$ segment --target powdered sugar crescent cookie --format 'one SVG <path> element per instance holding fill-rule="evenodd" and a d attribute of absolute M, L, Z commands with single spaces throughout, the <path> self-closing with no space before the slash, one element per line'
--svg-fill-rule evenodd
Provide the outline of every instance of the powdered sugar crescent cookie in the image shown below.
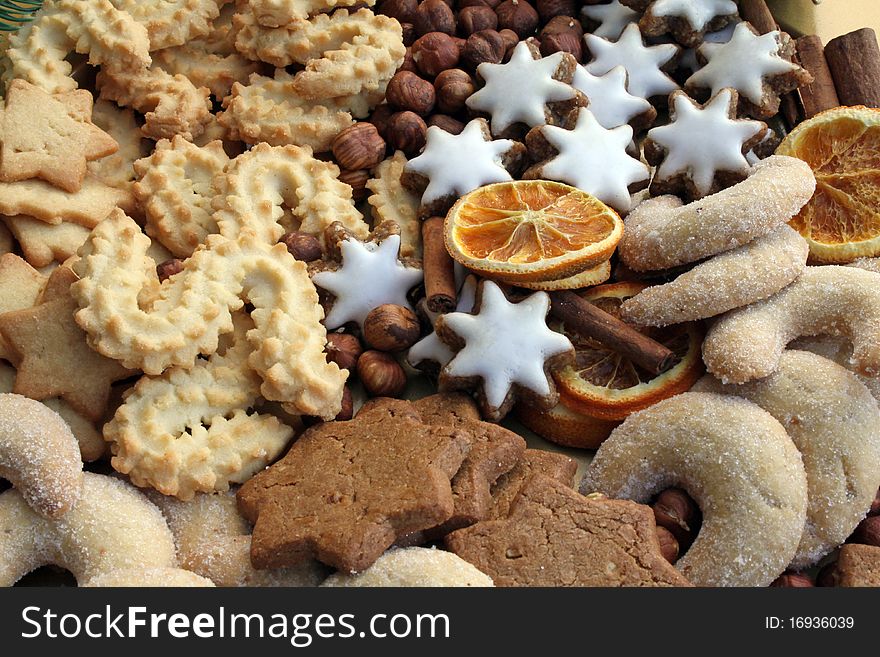
<path fill-rule="evenodd" d="M 662 270 L 693 262 L 741 246 L 787 222 L 811 197 L 815 188 L 815 177 L 804 161 L 783 156 L 773 156 L 754 165 L 745 181 L 685 206 L 676 197 L 666 196 L 644 201 L 627 216 L 623 238 L 618 247 L 621 260 L 634 271 Z"/>
<path fill-rule="evenodd" d="M 597 491 L 613 497 L 648 502 L 652 496 L 671 486 L 684 488 L 701 508 L 703 519 L 701 530 L 685 555 L 675 565 L 696 586 L 766 586 L 784 570 L 796 553 L 804 527 L 807 505 L 807 480 L 799 452 L 779 422 L 755 404 L 739 398 L 714 394 L 687 392 L 665 400 L 629 416 L 599 448 L 581 483 L 581 493 Z"/>
<path fill-rule="evenodd" d="M 481 572 L 475 567 L 454 553 L 434 548 L 410 547 L 389 550 L 372 565 L 361 573 L 353 574 L 337 573 L 330 576 L 320 585 L 323 587 L 490 587 L 494 586 L 490 577 Z"/>
<path fill-rule="evenodd" d="M 24 24 L 18 31 L 11 34 L 6 54 L 11 64 L 11 76 L 26 80 L 50 93 L 68 92 L 77 88 L 77 82 L 71 77 L 72 65 L 64 59 L 72 52 L 88 55 L 90 65 L 112 65 L 125 70 L 136 70 L 150 65 L 149 40 L 146 29 L 140 25 L 126 12 L 118 10 L 109 0 L 53 0 L 44 4 L 34 21 Z"/>
<path fill-rule="evenodd" d="M 822 336 L 801 337 L 788 344 L 788 349 L 793 350 L 810 352 L 831 360 L 856 375 L 858 379 L 862 382 L 876 400 L 880 403 L 880 377 L 864 375 L 855 370 L 852 355 L 852 347 L 848 339 L 842 336 L 820 335 Z"/>
<path fill-rule="evenodd" d="M 400 256 L 420 258 L 422 253 L 421 222 L 418 217 L 419 197 L 402 185 L 400 180 L 408 160 L 402 151 L 396 151 L 392 156 L 385 159 L 373 169 L 373 177 L 365 184 L 371 193 L 368 199 L 375 223 L 393 221 L 399 228 L 401 241 Z"/>
<path fill-rule="evenodd" d="M 477 73 L 484 81 L 484 86 L 468 97 L 465 103 L 469 109 L 489 114 L 492 134 L 497 135 L 504 133 L 514 124 L 523 123 L 529 128 L 554 121 L 554 104 L 568 101 L 563 117 L 575 106 L 586 104 L 584 98 L 570 83 L 578 62 L 570 53 L 558 52 L 542 58 L 536 46 L 522 40 L 514 49 L 509 61 L 499 64 L 485 62 L 477 65 Z M 518 89 L 518 93 L 510 92 Z"/>
<path fill-rule="evenodd" d="M 745 154 L 761 141 L 767 132 L 767 125 L 761 122 L 736 118 L 737 91 L 725 87 L 702 106 L 680 91 L 673 92 L 669 99 L 671 123 L 650 130 L 644 143 L 645 157 L 649 163 L 658 167 L 652 180 L 650 189 L 652 195 L 677 194 L 689 200 L 701 198 L 743 180 L 748 176 L 749 164 Z"/>
<path fill-rule="evenodd" d="M 177 567 L 172 535 L 159 510 L 131 486 L 115 478 L 84 472 L 80 499 L 70 511 L 58 519 L 43 518 L 30 509 L 16 488 L 0 494 L 0 586 L 10 586 L 30 571 L 47 564 L 54 564 L 66 569 L 80 582 L 85 583 L 97 576 L 116 571 L 144 567 Z"/>
<path fill-rule="evenodd" d="M 719 30 L 738 17 L 737 3 L 732 0 L 623 0 L 623 3 L 631 8 L 644 12 L 639 22 L 643 34 L 654 37 L 670 34 L 681 44 L 688 47 L 695 47 L 701 44 L 705 33 Z"/>
<path fill-rule="evenodd" d="M 188 588 L 215 587 L 213 582 L 192 572 L 178 568 L 132 568 L 102 573 L 80 585 L 87 588 L 98 587 L 184 587 Z"/>
<path fill-rule="evenodd" d="M 734 311 L 722 317 L 710 328 L 703 345 L 703 358 L 709 371 L 724 382 L 743 383 L 770 375 L 777 370 L 785 346 L 797 337 L 829 334 L 848 338 L 853 344 L 852 362 L 855 371 L 872 376 L 880 375 L 880 274 L 842 266 L 808 267 L 796 281 L 768 299 Z"/>
<path fill-rule="evenodd" d="M 299 223 L 298 230 L 322 239 L 324 232 L 332 222 L 338 222 L 351 234 L 357 237 L 367 237 L 369 229 L 360 212 L 355 208 L 350 187 L 338 180 L 339 169 L 334 163 L 317 160 L 308 146 L 271 147 L 267 144 L 259 144 L 246 153 L 239 155 L 228 169 L 227 174 L 216 180 L 217 196 L 214 202 L 215 213 L 213 219 L 222 235 L 235 240 L 245 229 L 253 232 L 268 244 L 276 243 L 286 230 L 278 223 L 283 214 L 283 207 L 289 208 L 293 220 Z"/>
<path fill-rule="evenodd" d="M 645 326 L 663 326 L 712 317 L 771 296 L 795 280 L 806 268 L 809 246 L 799 233 L 787 225 L 781 225 L 772 232 L 745 245 L 720 254 L 698 265 L 669 283 L 650 287 L 623 302 L 620 317 L 626 321 Z"/>
<path fill-rule="evenodd" d="M 253 328 L 253 322 L 246 316 L 236 314 L 231 346 L 212 355 L 206 360 L 199 359 L 190 369 L 171 368 L 157 378 L 143 376 L 128 393 L 112 420 L 104 426 L 104 437 L 111 445 L 113 469 L 128 476 L 135 485 L 152 487 L 166 495 L 172 495 L 184 500 L 191 499 L 195 493 L 227 490 L 231 483 L 242 483 L 277 457 L 293 436 L 293 430 L 273 416 L 248 411 L 260 401 L 260 377 L 248 367 L 248 359 L 251 349 L 245 334 Z"/>
<path fill-rule="evenodd" d="M 792 61 L 796 46 L 788 34 L 776 30 L 760 36 L 747 21 L 737 24 L 729 43 L 704 43 L 698 50 L 698 58 L 707 63 L 685 81 L 685 90 L 693 96 L 696 91 L 708 89 L 713 96 L 726 87 L 735 88 L 739 93 L 738 109 L 740 113 L 760 118 L 769 117 L 778 111 L 781 95 L 813 80 L 812 76 L 804 69 Z"/>
<path fill-rule="evenodd" d="M 283 244 L 268 245 L 246 232 L 236 242 L 215 234 L 184 263 L 184 271 L 159 285 L 151 307 L 141 308 L 137 295 L 156 281 L 155 263 L 146 254 L 150 241 L 133 220 L 117 210 L 97 227 L 80 251 L 81 258 L 73 267 L 80 279 L 70 290 L 80 307 L 75 320 L 87 332 L 94 349 L 124 362 L 135 363 L 147 374 L 157 375 L 171 365 L 191 367 L 199 353 L 210 354 L 217 350 L 219 334 L 232 331 L 231 313 L 243 306 L 245 297 L 255 307 L 251 314 L 256 326 L 247 336 L 253 350 L 247 362 L 262 377 L 261 394 L 267 399 L 285 402 L 303 414 L 332 418 L 339 412 L 346 373 L 327 361 L 323 352 L 327 333 L 320 322 L 324 315 L 304 264 L 294 260 Z"/>
<path fill-rule="evenodd" d="M 61 517 L 73 507 L 79 498 L 82 484 L 82 464 L 76 439 L 62 418 L 39 402 L 16 394 L 0 394 L 0 477 L 9 480 L 31 508 L 43 517 L 54 518 Z"/>
<path fill-rule="evenodd" d="M 745 398 L 766 410 L 782 424 L 801 454 L 807 478 L 808 495 L 807 520 L 797 552 L 790 567 L 798 570 L 812 565 L 843 542 L 853 531 L 871 505 L 880 483 L 880 412 L 876 401 L 854 375 L 832 361 L 808 352 L 786 351 L 781 356 L 778 370 L 769 377 L 741 385 L 724 385 L 708 375 L 696 384 L 694 390 L 730 394 Z"/>

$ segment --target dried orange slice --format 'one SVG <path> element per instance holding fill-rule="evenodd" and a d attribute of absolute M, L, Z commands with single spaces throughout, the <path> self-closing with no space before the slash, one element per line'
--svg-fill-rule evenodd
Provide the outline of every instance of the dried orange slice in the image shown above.
<path fill-rule="evenodd" d="M 611 266 L 610 261 L 605 261 L 597 265 L 569 277 L 546 281 L 513 281 L 502 278 L 496 279 L 502 282 L 532 290 L 550 291 L 561 290 L 575 290 L 593 286 L 603 283 L 611 277 Z"/>
<path fill-rule="evenodd" d="M 546 281 L 569 277 L 608 260 L 623 235 L 623 222 L 615 211 L 588 193 L 565 184 L 541 180 L 499 182 L 479 188 L 459 199 L 446 216 L 445 227 L 446 246 L 452 257 L 466 267 L 488 277 L 501 278 L 508 282 Z"/>
<path fill-rule="evenodd" d="M 812 263 L 846 263 L 861 257 L 880 256 L 880 109 L 855 106 L 827 110 L 798 125 L 783 141 L 777 149 L 777 154 L 792 156 L 806 161 L 813 170 L 817 181 L 817 188 L 812 198 L 789 224 L 806 238 L 810 246 L 810 258 Z"/>
<path fill-rule="evenodd" d="M 571 410 L 561 402 L 548 410 L 521 401 L 514 408 L 515 417 L 526 427 L 538 435 L 550 441 L 563 446 L 587 449 L 597 449 L 608 437 L 613 429 L 620 424 L 620 421 L 607 420 L 593 417 Z"/>
<path fill-rule="evenodd" d="M 672 350 L 677 359 L 674 366 L 660 375 L 654 375 L 636 365 L 629 360 L 594 340 L 566 330 L 562 323 L 551 319 L 548 323 L 550 327 L 563 333 L 572 341 L 576 351 L 575 363 L 552 373 L 560 391 L 562 403 L 572 410 L 596 418 L 608 420 L 621 420 L 631 413 L 689 389 L 704 371 L 701 350 L 703 331 L 698 323 L 679 324 L 661 328 L 642 327 L 638 329 Z M 578 294 L 610 314 L 618 316 L 621 303 L 647 287 L 644 283 L 628 281 L 595 287 Z"/>

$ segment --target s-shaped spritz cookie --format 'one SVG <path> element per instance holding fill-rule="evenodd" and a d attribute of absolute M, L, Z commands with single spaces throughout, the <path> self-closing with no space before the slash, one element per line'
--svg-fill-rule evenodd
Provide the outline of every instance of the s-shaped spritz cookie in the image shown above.
<path fill-rule="evenodd" d="M 694 96 L 696 91 L 708 89 L 714 95 L 727 86 L 739 91 L 739 112 L 758 118 L 770 117 L 778 111 L 781 95 L 812 81 L 812 76 L 803 68 L 792 62 L 796 46 L 788 34 L 776 30 L 760 36 L 749 23 L 744 22 L 737 25 L 729 43 L 704 43 L 698 50 L 698 59 L 705 62 L 704 66 L 686 80 L 684 89 Z"/>
<path fill-rule="evenodd" d="M 619 65 L 626 69 L 628 76 L 627 89 L 632 95 L 647 98 L 657 95 L 666 95 L 680 87 L 664 70 L 674 66 L 681 49 L 678 45 L 670 44 L 661 44 L 654 46 L 646 46 L 643 40 L 638 25 L 631 24 L 626 27 L 618 40 L 614 42 L 589 34 L 584 35 L 584 40 L 593 58 L 585 67 L 587 71 L 595 75 L 602 75 Z"/>
<path fill-rule="evenodd" d="M 467 124 L 461 133 L 454 135 L 436 126 L 428 127 L 425 147 L 420 155 L 412 159 L 405 165 L 401 180 L 404 186 L 422 195 L 419 213 L 421 217 L 444 215 L 459 197 L 488 183 L 512 181 L 511 171 L 515 171 L 527 150 L 521 143 L 506 139 L 492 140 L 488 124 L 485 119 L 474 119 Z"/>
<path fill-rule="evenodd" d="M 532 129 L 527 136 L 526 141 L 532 159 L 539 161 L 522 175 L 526 179 L 548 179 L 567 183 L 591 194 L 603 202 L 622 212 L 628 212 L 632 205 L 631 193 L 646 187 L 651 173 L 645 164 L 627 154 L 626 149 L 632 143 L 633 131 L 629 125 L 624 125 L 608 130 L 602 127 L 590 111 L 582 108 L 578 112 L 574 129 L 568 130 L 554 126 L 541 126 Z"/>
<path fill-rule="evenodd" d="M 576 106 L 585 104 L 583 97 L 570 84 L 578 61 L 569 53 L 559 52 L 542 58 L 535 47 L 524 41 L 516 46 L 509 61 L 503 64 L 481 63 L 477 68 L 477 74 L 486 82 L 484 86 L 467 98 L 466 104 L 469 109 L 488 113 L 491 117 L 491 131 L 495 136 L 506 132 L 513 124 L 522 123 L 530 128 L 555 121 L 555 116 L 565 116 Z"/>
<path fill-rule="evenodd" d="M 626 90 L 627 72 L 623 66 L 617 66 L 601 76 L 596 76 L 578 64 L 571 85 L 585 94 L 589 101 L 589 109 L 603 128 L 611 129 L 629 123 L 635 132 L 651 125 L 657 115 L 656 109 L 645 99 L 631 94 Z"/>
<path fill-rule="evenodd" d="M 644 143 L 645 156 L 649 163 L 658 167 L 651 184 L 651 195 L 678 194 L 689 200 L 699 199 L 743 180 L 748 176 L 749 164 L 745 156 L 766 134 L 767 126 L 762 122 L 735 118 L 738 95 L 734 89 L 724 88 L 704 105 L 698 104 L 682 91 L 673 92 L 669 99 L 671 123 L 650 130 Z"/>
<path fill-rule="evenodd" d="M 619 0 L 613 0 L 608 4 L 587 4 L 581 10 L 581 16 L 586 20 L 588 28 L 590 23 L 597 24 L 596 28 L 589 32 L 594 35 L 605 39 L 614 40 L 618 39 L 624 30 L 629 24 L 639 22 L 639 13 L 622 4 Z"/>
<path fill-rule="evenodd" d="M 738 17 L 737 3 L 732 0 L 621 0 L 630 8 L 644 12 L 639 24 L 644 35 L 654 37 L 671 34 L 675 40 L 687 47 L 694 47 L 702 43 L 705 33 L 719 30 Z"/>
<path fill-rule="evenodd" d="M 457 312 L 445 314 L 436 321 L 435 330 L 442 341 L 459 351 L 440 373 L 439 386 L 441 391 L 478 388 L 478 398 L 483 416 L 492 421 L 498 421 L 509 411 L 518 397 L 523 396 L 543 407 L 552 407 L 558 400 L 558 395 L 549 373 L 550 369 L 565 365 L 573 358 L 574 349 L 566 337 L 549 329 L 545 321 L 550 305 L 550 297 L 544 292 L 535 293 L 518 303 L 510 303 L 496 283 L 486 280 L 479 285 L 473 314 Z"/>

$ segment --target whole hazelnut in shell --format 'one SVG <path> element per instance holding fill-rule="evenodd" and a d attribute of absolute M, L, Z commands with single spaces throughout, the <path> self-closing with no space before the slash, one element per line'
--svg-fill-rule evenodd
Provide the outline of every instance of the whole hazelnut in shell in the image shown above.
<path fill-rule="evenodd" d="M 344 333 L 331 333 L 327 335 L 327 344 L 325 348 L 328 362 L 332 362 L 342 369 L 346 369 L 353 372 L 363 351 L 363 349 L 360 342 L 356 336 Z"/>
<path fill-rule="evenodd" d="M 398 71 L 388 83 L 386 91 L 386 99 L 388 103 L 400 110 L 408 110 L 423 116 L 429 114 L 434 107 L 436 96 L 434 85 L 410 71 Z"/>
<path fill-rule="evenodd" d="M 322 257 L 323 251 L 320 241 L 312 235 L 298 231 L 283 234 L 279 241 L 285 244 L 290 254 L 297 260 L 304 262 L 311 262 Z"/>
<path fill-rule="evenodd" d="M 390 117 L 386 130 L 386 136 L 389 144 L 393 149 L 402 151 L 409 157 L 415 156 L 425 144 L 427 127 L 425 121 L 412 111 L 403 111 L 396 113 Z"/>
<path fill-rule="evenodd" d="M 454 34 L 456 26 L 455 16 L 452 10 L 448 4 L 442 0 L 424 0 L 417 8 L 413 21 L 416 31 L 420 36 L 432 32 L 441 32 L 450 35 Z"/>
<path fill-rule="evenodd" d="M 525 0 L 505 0 L 495 8 L 498 19 L 498 25 L 503 29 L 510 29 L 523 39 L 535 33 L 539 23 L 539 16 L 534 7 Z"/>
<path fill-rule="evenodd" d="M 366 391 L 372 396 L 397 397 L 403 393 L 406 387 L 407 380 L 406 373 L 394 357 L 382 351 L 370 350 L 364 352 L 358 361 L 357 368 L 357 374 Z"/>
<path fill-rule="evenodd" d="M 445 70 L 455 67 L 459 61 L 460 49 L 455 38 L 447 34 L 436 32 L 431 32 L 421 37 L 415 41 L 412 47 L 413 60 L 418 70 L 427 76 L 432 77 Z"/>
<path fill-rule="evenodd" d="M 370 311 L 363 322 L 363 338 L 369 346 L 378 350 L 395 352 L 405 350 L 420 339 L 421 329 L 418 318 L 414 312 L 402 306 L 394 304 L 383 304 Z"/>
<path fill-rule="evenodd" d="M 386 147 L 385 141 L 379 133 L 375 125 L 367 122 L 359 122 L 341 131 L 333 140 L 331 144 L 331 149 L 336 160 L 342 168 L 354 170 L 371 168 L 384 159 Z"/>
<path fill-rule="evenodd" d="M 475 92 L 475 85 L 470 75 L 462 69 L 450 69 L 440 73 L 435 80 L 434 85 L 437 107 L 441 112 L 450 113 L 455 113 L 465 108 L 465 101 Z"/>

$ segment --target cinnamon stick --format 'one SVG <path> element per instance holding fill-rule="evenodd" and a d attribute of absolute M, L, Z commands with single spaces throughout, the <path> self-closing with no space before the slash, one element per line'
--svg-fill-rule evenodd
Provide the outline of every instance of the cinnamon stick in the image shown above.
<path fill-rule="evenodd" d="M 454 272 L 454 262 L 446 249 L 444 241 L 444 218 L 435 216 L 424 221 L 422 225 L 423 257 L 423 268 L 426 293 L 426 305 L 431 312 L 444 313 L 454 311 L 456 306 L 457 300 Z"/>
<path fill-rule="evenodd" d="M 740 13 L 741 17 L 752 25 L 761 35 L 778 29 L 777 24 L 765 0 L 740 0 Z"/>
<path fill-rule="evenodd" d="M 592 338 L 629 359 L 651 373 L 657 375 L 669 369 L 675 363 L 675 356 L 671 350 L 635 329 L 619 319 L 585 300 L 573 291 L 558 291 L 551 294 L 551 314 L 564 323 L 566 328 L 583 336 Z"/>
<path fill-rule="evenodd" d="M 864 105 L 870 107 L 880 107 L 880 50 L 874 30 L 870 28 L 863 28 L 831 40 L 825 47 L 825 55 L 837 92 L 840 103 L 844 105 Z"/>
<path fill-rule="evenodd" d="M 820 112 L 840 105 L 833 79 L 825 56 L 821 39 L 815 35 L 802 36 L 796 40 L 797 53 L 801 64 L 813 77 L 813 83 L 801 86 L 799 90 L 805 116 L 808 119 Z"/>

